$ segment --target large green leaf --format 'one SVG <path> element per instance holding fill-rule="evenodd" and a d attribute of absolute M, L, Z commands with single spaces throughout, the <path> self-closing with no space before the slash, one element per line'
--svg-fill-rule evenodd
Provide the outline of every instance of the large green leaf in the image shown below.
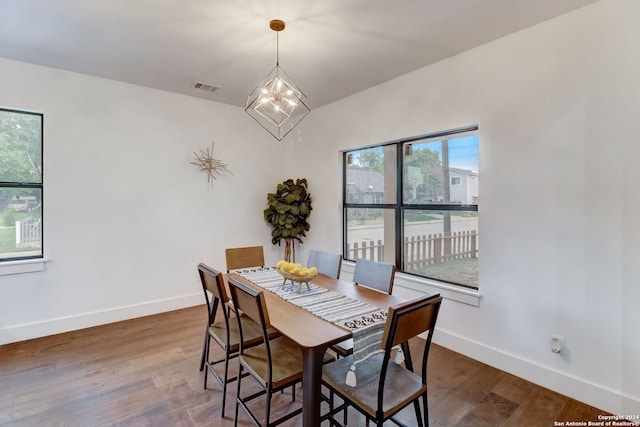
<path fill-rule="evenodd" d="M 294 239 L 302 243 L 301 237 L 306 237 L 305 231 L 310 230 L 310 225 L 307 220 L 311 210 L 311 197 L 307 190 L 307 180 L 304 178 L 300 179 L 288 179 L 277 185 L 277 192 L 267 194 L 268 209 L 264 209 L 264 215 L 265 221 L 269 222 L 272 227 L 272 242 L 280 244 L 282 239 Z"/>

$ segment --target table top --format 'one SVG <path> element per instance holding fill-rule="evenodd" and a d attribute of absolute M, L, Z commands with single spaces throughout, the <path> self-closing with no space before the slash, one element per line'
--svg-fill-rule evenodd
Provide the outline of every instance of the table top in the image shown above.
<path fill-rule="evenodd" d="M 271 324 L 282 333 L 303 347 L 310 348 L 335 344 L 352 336 L 350 331 L 318 317 L 304 309 L 284 300 L 275 294 L 265 290 L 264 294 Z M 338 292 L 351 298 L 366 302 L 376 307 L 385 309 L 403 301 L 402 299 L 342 280 L 320 274 L 312 280 L 315 285 Z M 252 287 L 258 290 L 264 289 L 237 274 L 231 273 L 224 277 L 228 280 L 232 279 Z"/>

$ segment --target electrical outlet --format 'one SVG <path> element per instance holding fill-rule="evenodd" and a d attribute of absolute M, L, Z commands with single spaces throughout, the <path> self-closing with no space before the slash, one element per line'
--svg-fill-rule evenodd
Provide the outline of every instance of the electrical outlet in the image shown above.
<path fill-rule="evenodd" d="M 551 351 L 555 353 L 561 353 L 564 348 L 565 342 L 565 338 L 557 335 L 552 335 L 551 338 Z"/>

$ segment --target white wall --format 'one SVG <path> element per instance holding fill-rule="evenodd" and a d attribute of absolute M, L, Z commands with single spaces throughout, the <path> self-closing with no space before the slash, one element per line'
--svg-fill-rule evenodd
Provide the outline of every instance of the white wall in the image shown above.
<path fill-rule="evenodd" d="M 53 69 L 0 59 L 0 101 L 4 107 L 44 112 L 44 252 L 49 261 L 44 272 L 0 276 L 0 344 L 202 303 L 202 293 L 196 269 L 197 262 L 203 261 L 215 268 L 225 270 L 224 247 L 263 244 L 270 263 L 281 255 L 270 243 L 270 230 L 262 218 L 267 193 L 288 176 L 287 169 L 272 167 L 289 151 L 250 119 L 242 109 L 199 99 Z M 191 165 L 193 152 L 210 146 L 215 141 L 214 156 L 226 162 L 233 175 L 223 175 L 210 187 L 204 174 Z"/>
<path fill-rule="evenodd" d="M 44 272 L 0 277 L 0 344 L 199 303 L 201 297 L 194 266 L 201 260 L 223 270 L 225 246 L 264 244 L 269 263 L 281 257 L 281 249 L 270 246 L 269 231 L 262 220 L 266 194 L 283 178 L 307 176 L 314 201 L 311 233 L 298 254 L 304 261 L 309 247 L 340 251 L 340 150 L 471 124 L 480 125 L 481 304 L 477 307 L 447 300 L 442 308 L 436 340 L 441 344 L 613 413 L 640 414 L 640 332 L 638 328 L 639 275 L 640 203 L 634 184 L 640 179 L 640 148 L 634 126 L 640 115 L 640 57 L 638 53 L 640 4 L 634 0 L 603 0 L 588 7 L 412 73 L 323 108 L 314 110 L 284 143 L 278 143 L 244 115 L 243 109 L 82 75 L 0 59 L 0 102 L 3 106 L 41 111 L 45 117 L 45 254 L 50 260 Z M 215 139 L 215 155 L 228 162 L 233 175 L 220 178 L 211 189 L 190 163 L 193 151 L 206 147 Z M 548 350 L 551 333 L 565 336 L 567 351 L 559 356 Z"/>
<path fill-rule="evenodd" d="M 294 157 L 311 157 L 320 168 L 299 165 L 298 170 L 310 180 L 315 201 L 311 234 L 305 246 L 340 250 L 340 167 L 338 150 L 478 123 L 480 139 L 480 213 L 482 249 L 480 261 L 480 307 L 446 300 L 441 311 L 436 342 L 615 414 L 640 414 L 640 329 L 638 325 L 640 230 L 640 197 L 629 197 L 638 192 L 640 148 L 636 126 L 640 112 L 640 57 L 637 42 L 640 38 L 640 3 L 634 0 L 604 0 L 590 6 L 388 82 L 312 112 L 303 125 L 305 138 L 294 146 Z M 566 337 L 566 351 L 560 355 L 550 352 L 550 338 L 553 333 Z"/>

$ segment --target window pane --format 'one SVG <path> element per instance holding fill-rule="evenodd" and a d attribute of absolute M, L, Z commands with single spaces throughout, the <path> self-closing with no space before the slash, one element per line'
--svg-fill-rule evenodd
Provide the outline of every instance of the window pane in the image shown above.
<path fill-rule="evenodd" d="M 395 192 L 396 186 L 396 149 L 394 145 L 389 145 L 345 153 L 346 169 L 346 202 L 352 204 L 393 204 L 397 202 Z"/>
<path fill-rule="evenodd" d="M 408 143 L 403 144 L 403 203 L 410 204 L 478 204 L 478 134 L 466 135 L 468 136 Z"/>
<path fill-rule="evenodd" d="M 404 231 L 403 254 L 403 271 L 439 280 L 478 288 L 478 212 L 472 211 L 405 210 L 403 222 Z"/>
<path fill-rule="evenodd" d="M 33 189 L 4 187 L 0 189 L 0 260 L 24 257 L 37 257 L 42 256 L 42 207 L 41 203 L 42 197 L 42 189 Z"/>
<path fill-rule="evenodd" d="M 42 125 L 42 116 L 37 114 L 0 110 L 0 182 L 29 183 L 42 183 L 42 155 L 41 151 Z"/>
<path fill-rule="evenodd" d="M 395 225 L 395 210 L 389 209 L 346 208 L 347 231 L 346 234 L 347 244 L 346 259 L 355 260 L 358 258 L 362 258 L 370 260 L 387 262 L 395 264 L 394 233 Z"/>

